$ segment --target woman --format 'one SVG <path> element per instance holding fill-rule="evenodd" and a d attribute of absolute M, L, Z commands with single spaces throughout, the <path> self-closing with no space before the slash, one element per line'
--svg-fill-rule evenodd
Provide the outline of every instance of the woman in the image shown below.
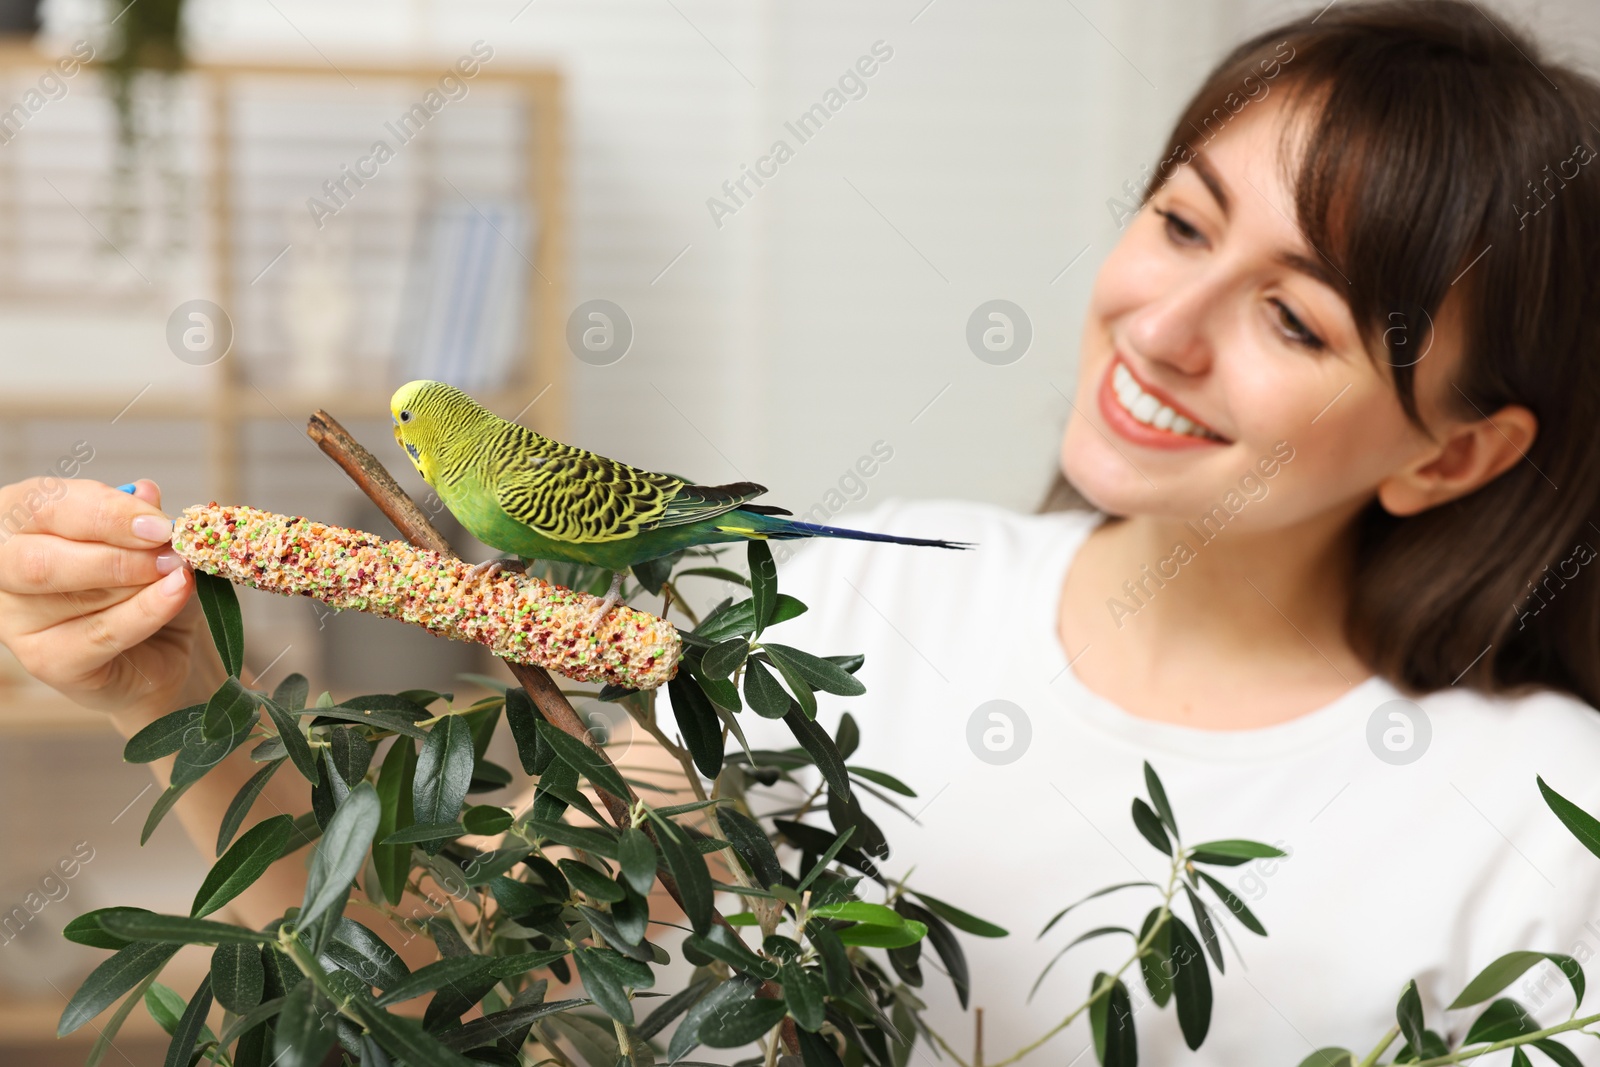
<path fill-rule="evenodd" d="M 1322 1045 L 1370 1046 L 1392 1025 L 1395 993 L 1415 977 L 1433 1028 L 1458 1038 L 1468 1014 L 1441 1011 L 1480 967 L 1513 948 L 1592 955 L 1600 930 L 1600 868 L 1541 804 L 1535 774 L 1590 810 L 1600 810 L 1592 769 L 1600 752 L 1600 592 L 1585 569 L 1600 535 L 1600 473 L 1589 437 L 1600 402 L 1600 325 L 1584 315 L 1600 266 L 1600 187 L 1589 169 L 1600 90 L 1465 2 L 1336 5 L 1244 43 L 1215 69 L 1178 122 L 1148 194 L 1098 275 L 1080 349 L 1078 390 L 1048 511 L 1031 516 L 964 501 L 889 501 L 854 518 L 858 527 L 979 542 L 977 552 L 946 553 L 842 542 L 809 545 L 779 570 L 782 587 L 812 606 L 781 633 L 801 647 L 866 654 L 858 763 L 894 771 L 917 789 L 916 824 L 889 823 L 890 872 L 1011 928 L 1008 940 L 966 940 L 991 1063 L 1048 1030 L 1130 946 L 1107 937 L 1074 948 L 1028 1002 L 1038 967 L 1072 934 L 1102 925 L 1137 925 L 1152 902 L 1127 891 L 1090 901 L 1036 948 L 1031 937 L 1059 906 L 1113 882 L 1167 879 L 1170 864 L 1135 832 L 1127 813 L 1147 759 L 1164 778 L 1185 843 L 1240 836 L 1276 842 L 1290 858 L 1221 871 L 1271 933 L 1264 941 L 1236 927 L 1201 1063 L 1296 1063 Z M 0 548 L 0 637 L 33 673 L 79 699 L 112 709 L 125 733 L 207 686 L 185 571 L 163 580 L 156 490 L 142 481 L 132 496 L 80 481 Z M 1186 1057 L 1173 1012 L 1154 1010 L 1130 973 L 1146 1063 Z M 968 1024 L 943 982 L 929 977 L 930 1020 L 957 1047 L 970 1047 Z M 1510 991 L 1546 1021 L 1567 1015 L 1561 986 L 1537 970 Z M 220 800 L 179 805 L 203 842 L 237 782 L 208 777 Z M 1089 1038 L 1081 1025 L 1047 1045 L 1044 1056 L 1079 1056 Z M 25 490 L 7 488 L 0 514 Z"/>

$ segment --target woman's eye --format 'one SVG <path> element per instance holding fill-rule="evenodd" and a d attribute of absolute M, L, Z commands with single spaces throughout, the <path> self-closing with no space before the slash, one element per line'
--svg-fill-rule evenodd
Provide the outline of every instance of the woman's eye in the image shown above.
<path fill-rule="evenodd" d="M 1320 350 L 1326 347 L 1325 342 L 1301 322 L 1282 301 L 1274 299 L 1270 301 L 1276 310 L 1280 326 L 1287 337 L 1291 342 L 1312 350 Z"/>
<path fill-rule="evenodd" d="M 1165 219 L 1165 228 L 1168 236 L 1174 243 L 1185 244 L 1191 244 L 1204 239 L 1202 234 L 1181 216 L 1171 211 L 1155 208 L 1155 213 Z"/>

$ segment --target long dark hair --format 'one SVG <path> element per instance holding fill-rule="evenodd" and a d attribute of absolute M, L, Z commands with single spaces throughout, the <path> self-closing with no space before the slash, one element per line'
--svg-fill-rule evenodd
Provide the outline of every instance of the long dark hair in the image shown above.
<path fill-rule="evenodd" d="M 1549 59 L 1524 33 L 1463 0 L 1341 3 L 1266 31 L 1239 45 L 1213 69 L 1174 127 L 1144 200 L 1259 90 L 1265 77 L 1309 118 L 1307 147 L 1293 184 L 1299 228 L 1351 284 L 1343 291 L 1370 356 L 1385 363 L 1406 415 L 1418 426 L 1413 355 L 1447 294 L 1462 289 L 1464 352 L 1448 399 L 1463 417 L 1476 418 L 1515 402 L 1538 418 L 1538 434 L 1525 459 L 1465 498 L 1401 519 L 1372 502 L 1357 519 L 1356 569 L 1346 633 L 1373 671 L 1416 693 L 1462 684 L 1488 693 L 1549 686 L 1600 707 L 1600 574 L 1581 573 L 1600 547 L 1600 164 L 1600 83 Z M 1060 473 L 1038 511 L 1089 506 Z"/>

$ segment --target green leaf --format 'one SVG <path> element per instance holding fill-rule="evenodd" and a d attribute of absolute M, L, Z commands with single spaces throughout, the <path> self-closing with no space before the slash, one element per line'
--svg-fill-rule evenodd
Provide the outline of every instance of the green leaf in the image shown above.
<path fill-rule="evenodd" d="M 822 980 L 813 972 L 806 970 L 791 961 L 780 966 L 780 978 L 785 1003 L 788 1012 L 802 1029 L 813 1032 L 820 1029 L 825 1019 L 825 1002 L 826 988 Z"/>
<path fill-rule="evenodd" d="M 834 741 L 821 726 L 795 708 L 791 708 L 784 716 L 784 721 L 796 739 L 812 760 L 831 790 L 837 791 L 841 796 L 851 796 L 851 788 L 847 768 L 839 754 Z"/>
<path fill-rule="evenodd" d="M 314 715 L 313 725 L 324 719 L 357 723 L 377 729 L 403 734 L 418 739 L 425 739 L 430 732 L 416 725 L 414 713 L 383 709 L 367 710 L 350 707 L 348 703 L 335 706 L 318 706 L 303 710 L 300 715 Z M 457 715 L 448 715 L 444 721 L 461 717 Z"/>
<path fill-rule="evenodd" d="M 852 765 L 847 765 L 848 772 L 855 777 L 890 790 L 904 796 L 913 797 L 917 795 L 915 791 L 895 777 L 884 772 Z M 842 745 L 840 746 L 841 756 L 845 755 Z"/>
<path fill-rule="evenodd" d="M 1150 763 L 1144 761 L 1144 775 L 1151 802 L 1161 822 L 1174 837 L 1179 836 L 1172 810 L 1162 783 Z"/>
<path fill-rule="evenodd" d="M 191 916 L 197 918 L 211 914 L 249 887 L 279 858 L 293 833 L 293 818 L 287 815 L 277 815 L 262 821 L 245 832 L 215 863 L 203 881 L 192 904 Z"/>
<path fill-rule="evenodd" d="M 518 686 L 506 689 L 505 706 L 505 717 L 517 749 L 520 763 L 525 773 L 531 776 L 538 776 L 544 772 L 537 727 L 540 718 L 529 694 Z"/>
<path fill-rule="evenodd" d="M 582 946 L 574 950 L 572 955 L 585 991 L 610 1017 L 625 1024 L 634 1022 L 634 1012 L 628 994 L 629 988 L 648 988 L 654 984 L 654 976 L 648 965 L 626 958 L 612 949 Z"/>
<path fill-rule="evenodd" d="M 255 773 L 238 792 L 226 811 L 219 830 L 216 852 L 218 856 L 222 854 L 268 782 L 285 760 L 277 759 L 267 764 Z"/>
<path fill-rule="evenodd" d="M 164 1067 L 188 1067 L 196 1044 L 205 1035 L 210 1035 L 205 1019 L 213 1000 L 210 976 L 203 978 L 176 1025 L 165 1059 Z"/>
<path fill-rule="evenodd" d="M 58 1022 L 57 1037 L 64 1037 L 76 1031 L 149 976 L 157 972 L 178 951 L 178 944 L 135 941 L 100 963 L 88 976 L 69 1001 Z M 108 911 L 102 914 L 102 922 L 123 916 Z"/>
<path fill-rule="evenodd" d="M 657 853 L 654 845 L 643 831 L 635 827 L 629 827 L 621 832 L 618 842 L 618 858 L 623 876 L 631 887 L 642 896 L 647 896 L 654 885 L 657 866 Z"/>
<path fill-rule="evenodd" d="M 1198 875 L 1213 891 L 1240 923 L 1253 932 L 1261 936 L 1267 936 L 1264 927 L 1243 901 L 1223 884 L 1203 871 L 1197 871 Z"/>
<path fill-rule="evenodd" d="M 1028 997 L 1030 1001 L 1054 966 L 1069 950 L 1077 945 L 1097 938 L 1114 934 L 1123 934 L 1135 939 L 1133 931 L 1123 926 L 1105 926 L 1092 929 L 1081 934 L 1074 938 L 1055 954 L 1042 970 L 1029 992 Z"/>
<path fill-rule="evenodd" d="M 769 546 L 763 541 L 754 539 L 747 542 L 747 556 L 752 594 L 752 616 L 756 638 L 771 623 L 776 607 L 778 588 L 776 567 Z"/>
<path fill-rule="evenodd" d="M 225 669 L 230 676 L 238 677 L 243 669 L 244 645 L 242 617 L 234 588 L 229 581 L 197 569 L 194 573 L 197 596 L 203 609 L 213 640 Z"/>
<path fill-rule="evenodd" d="M 884 905 L 856 900 L 848 900 L 816 906 L 811 909 L 810 913 L 817 917 L 895 927 L 906 925 L 907 920 L 891 908 Z"/>
<path fill-rule="evenodd" d="M 212 740 L 221 740 L 229 738 L 242 730 L 248 730 L 256 719 L 256 707 L 254 695 L 243 686 L 237 677 L 229 676 L 210 698 L 202 714 L 201 723 L 204 736 Z"/>
<path fill-rule="evenodd" d="M 141 831 L 140 842 L 141 846 L 147 843 L 154 831 L 183 795 L 195 782 L 191 781 L 171 785 L 159 795 L 148 815 Z"/>
<path fill-rule="evenodd" d="M 1409 980 L 1403 989 L 1396 1006 L 1396 1019 L 1400 1030 L 1413 1050 L 1420 1050 L 1424 1042 L 1424 1015 L 1419 993 L 1414 980 Z"/>
<path fill-rule="evenodd" d="M 134 763 L 147 763 L 179 751 L 183 744 L 184 735 L 198 724 L 206 705 L 199 704 L 177 710 L 158 718 L 136 733 L 127 741 L 123 754 L 124 761 Z"/>
<path fill-rule="evenodd" d="M 130 940 L 109 933 L 100 925 L 99 918 L 107 914 L 125 912 L 152 914 L 148 909 L 129 907 L 108 907 L 87 912 L 69 921 L 61 932 L 63 937 L 76 943 L 104 949 L 117 950 L 132 944 Z"/>
<path fill-rule="evenodd" d="M 1496 1000 L 1474 1020 L 1462 1042 L 1463 1046 L 1481 1042 L 1494 1042 L 1539 1031 L 1540 1026 L 1520 1003 L 1510 998 L 1502 998 Z"/>
<path fill-rule="evenodd" d="M 715 816 L 719 826 L 758 883 L 764 887 L 782 883 L 783 873 L 777 856 L 766 834 L 754 820 L 730 807 L 724 806 L 717 809 Z"/>
<path fill-rule="evenodd" d="M 407 1067 L 476 1067 L 474 1062 L 447 1048 L 425 1031 L 415 1020 L 391 1014 L 374 1005 L 372 1001 L 358 998 L 352 1004 L 352 1008 L 381 1046 L 404 1061 Z"/>
<path fill-rule="evenodd" d="M 1536 781 L 1546 803 L 1573 835 L 1591 852 L 1600 857 L 1600 822 L 1566 798 L 1548 786 L 1539 776 Z"/>
<path fill-rule="evenodd" d="M 407 1001 L 447 986 L 470 982 L 489 974 L 494 962 L 492 957 L 469 955 L 444 958 L 416 970 L 402 981 L 385 990 L 375 1001 L 377 1006 L 382 1007 Z"/>
<path fill-rule="evenodd" d="M 317 762 L 311 751 L 308 741 L 300 729 L 298 713 L 279 703 L 276 698 L 263 702 L 288 756 L 302 775 L 308 781 L 314 783 L 318 780 Z"/>
<path fill-rule="evenodd" d="M 627 800 L 629 792 L 619 772 L 605 757 L 591 749 L 588 745 L 547 722 L 540 721 L 537 725 L 540 735 L 562 761 L 581 773 L 597 786 L 619 799 Z"/>
<path fill-rule="evenodd" d="M 1579 1058 L 1566 1046 L 1560 1043 L 1553 1038 L 1545 1038 L 1530 1042 L 1534 1047 L 1542 1052 L 1560 1067 L 1584 1067 Z"/>
<path fill-rule="evenodd" d="M 755 997 L 734 1004 L 704 1020 L 699 1027 L 698 1036 L 700 1042 L 712 1048 L 737 1048 L 753 1042 L 774 1028 L 786 1015 L 784 1001 Z"/>
<path fill-rule="evenodd" d="M 438 843 L 445 839 L 461 836 L 467 832 L 465 824 L 460 820 L 450 823 L 414 823 L 387 836 L 377 843 L 386 846 L 396 846 L 427 842 Z"/>
<path fill-rule="evenodd" d="M 304 929 L 330 907 L 344 898 L 360 871 L 379 821 L 380 807 L 376 792 L 371 783 L 364 781 L 353 789 L 334 814 L 312 856 L 302 905 L 295 923 L 297 928 Z"/>
<path fill-rule="evenodd" d="M 309 694 L 309 682 L 303 674 L 291 673 L 274 690 L 271 699 L 282 707 L 292 712 L 296 712 L 305 707 Z"/>
<path fill-rule="evenodd" d="M 1174 914 L 1169 919 L 1171 954 L 1174 967 L 1173 986 L 1179 1023 L 1187 1045 L 1192 1050 L 1198 1049 L 1206 1036 L 1211 1018 L 1213 997 L 1209 973 L 1203 950 L 1192 931 Z"/>
<path fill-rule="evenodd" d="M 259 948 L 240 942 L 222 943 L 214 950 L 211 962 L 211 987 L 217 1002 L 230 1012 L 243 1014 L 260 1004 L 264 989 L 265 975 Z"/>
<path fill-rule="evenodd" d="M 797 704 L 807 719 L 814 719 L 817 712 L 817 704 L 814 691 L 799 671 L 785 659 L 771 655 L 764 647 L 760 655 L 777 670 L 792 697 L 793 703 Z M 752 656 L 751 663 L 764 662 Z"/>
<path fill-rule="evenodd" d="M 447 1031 L 439 1036 L 440 1043 L 457 1051 L 465 1051 L 493 1043 L 521 1032 L 525 1032 L 530 1024 L 544 1017 L 587 1005 L 589 1001 L 578 998 L 558 1001 L 529 1003 L 486 1015 L 467 1023 L 459 1028 Z"/>
<path fill-rule="evenodd" d="M 1327 1047 L 1315 1051 L 1301 1061 L 1298 1067 L 1356 1067 L 1356 1058 L 1354 1054 L 1347 1050 L 1341 1048 Z"/>
<path fill-rule="evenodd" d="M 748 598 L 735 604 L 730 600 L 706 617 L 693 632 L 693 636 L 715 644 L 737 634 L 750 636 L 755 630 L 753 599 Z M 779 593 L 772 616 L 767 625 L 772 626 L 804 613 L 806 605 L 787 594 Z"/>
<path fill-rule="evenodd" d="M 469 724 L 460 715 L 448 715 L 434 726 L 418 753 L 413 780 L 413 818 L 417 824 L 452 823 L 458 819 L 471 781 L 474 762 L 474 747 Z M 442 841 L 423 848 L 431 854 L 437 853 Z"/>
<path fill-rule="evenodd" d="M 1092 1031 L 1097 1057 L 1104 1067 L 1135 1067 L 1138 1061 L 1136 1036 L 1131 1001 L 1127 988 L 1120 979 L 1115 979 L 1107 993 L 1092 1002 L 1090 1011 Z M 1095 976 L 1091 985 L 1091 992 L 1110 976 L 1100 971 Z"/>
<path fill-rule="evenodd" d="M 726 679 L 744 662 L 749 650 L 749 643 L 747 639 L 737 636 L 720 643 L 705 651 L 701 658 L 701 670 L 707 677 L 715 679 Z"/>
<path fill-rule="evenodd" d="M 963 931 L 980 937 L 995 938 L 1008 936 L 1008 930 L 956 908 L 942 900 L 912 889 L 911 894 L 924 904 L 929 910 L 949 924 Z"/>
<path fill-rule="evenodd" d="M 176 1031 L 187 1004 L 183 997 L 169 987 L 159 982 L 152 982 L 145 991 L 143 1000 L 147 1011 L 153 1020 L 170 1036 Z"/>
<path fill-rule="evenodd" d="M 573 859 L 562 859 L 557 862 L 558 868 L 574 888 L 592 899 L 612 903 L 624 900 L 627 893 L 621 885 L 585 864 Z"/>
<path fill-rule="evenodd" d="M 791 670 L 813 689 L 843 696 L 859 696 L 867 692 L 864 684 L 836 663 L 790 646 L 764 641 L 760 647 L 777 664 L 788 681 Z"/>
<path fill-rule="evenodd" d="M 1141 973 L 1152 1000 L 1158 1007 L 1165 1007 L 1173 994 L 1170 942 L 1170 929 L 1164 921 L 1140 958 Z M 1142 944 L 1156 923 L 1162 918 L 1162 910 L 1158 907 L 1150 910 L 1145 919 L 1138 934 L 1138 942 Z"/>
<path fill-rule="evenodd" d="M 750 658 L 747 662 L 743 680 L 744 698 L 752 710 L 763 717 L 771 719 L 781 718 L 786 714 L 792 701 L 788 694 L 762 661 Z"/>
<path fill-rule="evenodd" d="M 715 710 L 699 685 L 681 671 L 668 682 L 669 701 L 682 738 L 701 774 L 714 781 L 721 772 L 724 759 L 724 748 L 719 720 Z"/>
<path fill-rule="evenodd" d="M 684 988 L 661 1001 L 642 1022 L 635 1026 L 634 1031 L 639 1038 L 646 1040 L 652 1039 L 671 1022 L 686 1011 L 708 991 L 718 981 L 714 975 L 707 975 L 694 981 Z"/>
<path fill-rule="evenodd" d="M 1191 887 L 1185 883 L 1183 888 L 1193 910 L 1194 919 L 1203 944 L 1214 961 L 1219 973 L 1225 973 L 1225 966 L 1220 944 L 1210 918 L 1209 911 Z"/>
<path fill-rule="evenodd" d="M 746 577 L 733 570 L 723 567 L 704 567 L 679 570 L 674 577 L 679 578 L 691 576 L 703 576 L 733 583 L 748 588 L 750 583 Z"/>
<path fill-rule="evenodd" d="M 113 1048 L 115 1039 L 127 1018 L 142 1000 L 144 993 L 156 982 L 157 972 L 149 975 L 125 998 L 98 1033 L 84 1062 L 84 1067 L 100 1067 L 108 1052 Z M 236 1067 L 250 1067 L 246 1064 L 236 1063 Z"/>
<path fill-rule="evenodd" d="M 1569 955 L 1524 950 L 1507 953 L 1492 962 L 1473 978 L 1446 1010 L 1452 1011 L 1483 1002 L 1503 990 L 1530 968 L 1547 959 L 1560 970 L 1567 979 L 1575 995 L 1575 1007 L 1581 1005 L 1586 991 L 1585 975 L 1579 962 Z"/>
<path fill-rule="evenodd" d="M 398 735 L 387 751 L 380 767 L 376 785 L 380 808 L 380 817 L 372 853 L 378 888 L 385 902 L 392 905 L 400 904 L 410 869 L 411 850 L 409 845 L 383 843 L 398 830 L 413 825 L 413 780 L 416 757 L 415 745 L 411 739 Z"/>
<path fill-rule="evenodd" d="M 893 948 L 903 948 L 921 941 L 927 935 L 927 927 L 919 922 L 907 920 L 903 926 L 895 927 L 864 923 L 844 928 L 836 932 L 843 944 L 864 947 Z"/>
<path fill-rule="evenodd" d="M 304 981 L 294 987 L 287 996 L 282 1010 L 275 1023 L 273 1067 L 318 1067 L 336 1040 L 332 1007 L 311 981 Z"/>
<path fill-rule="evenodd" d="M 1137 797 L 1131 802 L 1132 817 L 1137 829 L 1158 851 L 1170 856 L 1173 851 L 1171 842 L 1162 826 L 1160 819 L 1143 799 Z"/>
<path fill-rule="evenodd" d="M 606 827 L 587 828 L 529 818 L 521 824 L 542 840 L 546 839 L 611 859 L 617 859 L 618 847 L 616 831 Z"/>
<path fill-rule="evenodd" d="M 1188 858 L 1194 862 L 1226 866 L 1236 866 L 1257 858 L 1273 858 L 1286 857 L 1286 853 L 1272 846 L 1253 841 L 1238 839 L 1227 839 L 1207 842 L 1189 849 Z"/>
<path fill-rule="evenodd" d="M 239 926 L 190 917 L 134 912 L 107 913 L 101 917 L 101 923 L 108 931 L 131 941 L 148 942 L 215 944 L 231 941 L 239 941 L 261 944 L 274 942 L 273 936 L 250 930 Z"/>
<path fill-rule="evenodd" d="M 342 968 L 358 975 L 365 981 L 382 989 L 388 989 L 406 979 L 411 972 L 396 952 L 373 931 L 348 917 L 342 917 L 332 931 L 331 938 L 324 950 L 324 957 Z"/>
<path fill-rule="evenodd" d="M 845 847 L 848 841 L 855 833 L 857 827 L 851 826 L 836 837 L 794 889 L 796 893 L 803 893 L 812 882 L 816 880 Z"/>
<path fill-rule="evenodd" d="M 760 986 L 759 982 L 741 976 L 737 976 L 715 985 L 688 1009 L 669 1043 L 668 1052 L 669 1062 L 677 1062 L 700 1043 L 700 1029 L 709 1020 L 721 1016 L 753 998 Z"/>
<path fill-rule="evenodd" d="M 512 814 L 503 808 L 490 805 L 475 805 L 470 807 L 463 813 L 461 821 L 467 833 L 482 836 L 495 836 L 505 831 L 513 821 Z"/>
<path fill-rule="evenodd" d="M 710 932 L 715 909 L 712 884 L 704 857 L 689 842 L 686 832 L 676 824 L 647 808 L 648 816 L 657 829 L 656 838 L 667 868 L 679 889 L 685 913 L 695 933 L 704 936 Z"/>

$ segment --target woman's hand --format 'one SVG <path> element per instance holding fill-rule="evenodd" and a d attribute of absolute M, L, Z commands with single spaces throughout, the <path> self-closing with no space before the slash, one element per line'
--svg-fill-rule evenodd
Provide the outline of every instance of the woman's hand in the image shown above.
<path fill-rule="evenodd" d="M 159 509 L 160 491 L 153 481 L 140 480 L 131 494 L 92 480 L 35 478 L 0 487 L 0 639 L 29 673 L 84 706 L 111 711 L 135 707 L 169 710 L 189 679 L 195 638 L 202 628 L 191 570 L 170 546 L 172 523 Z"/>

